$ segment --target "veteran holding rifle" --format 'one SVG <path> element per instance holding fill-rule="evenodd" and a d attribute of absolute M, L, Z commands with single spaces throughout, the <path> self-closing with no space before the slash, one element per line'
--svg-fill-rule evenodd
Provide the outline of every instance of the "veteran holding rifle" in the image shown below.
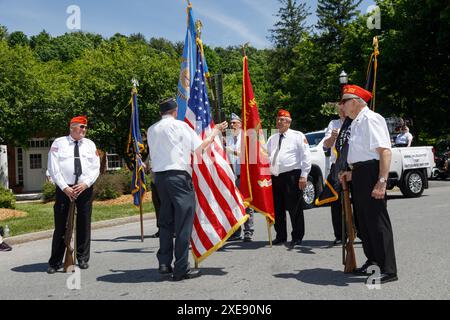
<path fill-rule="evenodd" d="M 64 266 L 62 262 L 66 251 L 66 262 L 64 268 L 66 272 L 69 265 L 73 265 L 76 258 L 80 269 L 87 269 L 90 256 L 91 226 L 92 203 L 93 197 L 93 185 L 100 173 L 100 160 L 94 142 L 86 138 L 87 126 L 87 119 L 84 115 L 70 119 L 70 135 L 55 139 L 51 147 L 48 158 L 48 171 L 52 180 L 56 185 L 56 201 L 54 207 L 54 216 L 55 228 L 52 243 L 52 250 L 47 273 L 52 274 Z M 76 227 L 75 248 L 70 243 L 74 226 Z M 77 213 L 77 218 L 73 220 L 75 206 Z M 76 247 L 76 257 L 71 257 Z"/>
<path fill-rule="evenodd" d="M 368 260 L 359 268 L 351 270 L 356 274 L 370 276 L 369 270 L 370 265 L 377 265 L 380 269 L 380 273 L 375 280 L 382 284 L 388 282 L 398 280 L 392 228 L 387 208 L 386 193 L 387 182 L 391 158 L 391 146 L 389 132 L 384 118 L 368 108 L 367 103 L 373 97 L 370 92 L 356 85 L 345 85 L 341 102 L 346 115 L 353 119 L 350 129 L 349 148 L 347 161 L 352 171 L 344 173 L 341 177 L 345 190 L 345 182 L 351 180 L 354 188 L 354 197 L 353 201 L 355 210 L 358 216 L 359 227 L 363 242 L 363 250 Z"/>

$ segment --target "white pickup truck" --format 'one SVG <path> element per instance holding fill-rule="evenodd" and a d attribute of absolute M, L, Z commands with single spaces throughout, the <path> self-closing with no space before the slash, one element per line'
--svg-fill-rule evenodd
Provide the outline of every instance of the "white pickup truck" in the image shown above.
<path fill-rule="evenodd" d="M 392 159 L 389 174 L 387 189 L 390 190 L 398 186 L 405 197 L 419 197 L 428 186 L 428 180 L 432 175 L 432 169 L 435 165 L 432 147 L 425 146 L 423 147 L 392 148 Z M 324 182 L 328 174 L 330 167 L 329 158 L 323 148 L 325 130 L 305 134 L 310 146 L 312 161 L 312 168 L 308 179 L 308 183 L 304 193 L 304 208 L 310 208 L 314 207 L 314 201 L 323 189 Z"/>

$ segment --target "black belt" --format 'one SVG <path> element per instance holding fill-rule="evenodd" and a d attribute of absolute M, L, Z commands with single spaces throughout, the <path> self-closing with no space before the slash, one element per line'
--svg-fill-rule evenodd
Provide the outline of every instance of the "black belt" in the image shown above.
<path fill-rule="evenodd" d="M 369 165 L 378 164 L 379 162 L 379 160 L 373 159 L 371 160 L 358 162 L 351 164 L 349 164 L 350 169 L 353 171 L 362 167 Z"/>
<path fill-rule="evenodd" d="M 155 176 L 160 176 L 170 174 L 182 174 L 189 175 L 189 173 L 187 171 L 183 170 L 166 170 L 168 171 L 155 172 Z"/>

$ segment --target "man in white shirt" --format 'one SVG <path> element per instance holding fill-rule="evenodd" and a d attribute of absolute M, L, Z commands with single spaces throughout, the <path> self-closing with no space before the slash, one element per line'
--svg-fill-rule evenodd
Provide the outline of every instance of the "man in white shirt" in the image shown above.
<path fill-rule="evenodd" d="M 363 242 L 363 247 L 367 260 L 362 267 L 355 269 L 353 273 L 370 276 L 367 270 L 370 265 L 378 265 L 381 273 L 377 280 L 381 283 L 397 280 L 397 272 L 392 228 L 387 209 L 386 196 L 386 188 L 392 154 L 390 136 L 385 119 L 380 115 L 370 110 L 367 106 L 367 102 L 372 98 L 372 94 L 360 87 L 353 85 L 345 85 L 343 92 L 342 103 L 345 112 L 350 118 L 354 119 L 351 125 L 347 162 L 352 170 L 343 174 L 348 180 L 352 180 L 354 197 L 353 201 L 358 217 L 359 226 Z"/>
<path fill-rule="evenodd" d="M 169 274 L 173 272 L 173 280 L 177 281 L 196 277 L 200 275 L 200 271 L 191 269 L 189 265 L 189 244 L 192 231 L 195 212 L 195 195 L 191 177 L 192 171 L 191 162 L 192 154 L 204 150 L 213 142 L 215 137 L 227 127 L 227 122 L 216 125 L 209 137 L 202 141 L 194 130 L 186 123 L 177 119 L 178 108 L 175 99 L 170 98 L 160 103 L 160 113 L 163 118 L 148 129 L 147 138 L 150 156 L 152 160 L 152 169 L 155 174 L 155 182 L 160 198 L 159 234 L 160 246 L 157 255 L 159 263 L 159 273 L 164 274 Z M 174 267 L 170 266 L 175 253 L 175 260 Z M 174 248 L 173 237 L 175 232 L 176 238 Z"/>
<path fill-rule="evenodd" d="M 305 232 L 303 208 L 302 204 L 303 192 L 306 186 L 308 175 L 311 169 L 311 156 L 308 143 L 304 134 L 299 131 L 291 130 L 290 127 L 292 121 L 290 113 L 285 110 L 279 110 L 277 118 L 277 129 L 280 131 L 271 136 L 267 141 L 272 179 L 272 187 L 274 200 L 276 237 L 272 244 L 277 245 L 287 242 L 286 209 L 289 213 L 292 226 L 292 240 L 290 244 L 291 248 L 301 244 Z"/>
<path fill-rule="evenodd" d="M 330 158 L 331 167 L 330 172 L 334 170 L 336 159 L 336 154 L 335 147 L 336 141 L 343 123 L 346 117 L 341 105 L 337 105 L 337 111 L 340 119 L 331 120 L 329 124 L 325 133 L 323 146 L 326 148 L 332 148 Z M 339 196 L 338 200 L 331 202 L 331 206 L 332 224 L 335 238 L 334 245 L 342 244 L 342 204 Z"/>
<path fill-rule="evenodd" d="M 226 146 L 227 155 L 231 165 L 235 174 L 235 182 L 237 187 L 240 188 L 241 153 L 241 145 L 242 123 L 240 117 L 233 113 L 232 113 L 230 122 L 231 126 L 231 135 L 227 136 Z M 253 227 L 254 223 L 253 216 L 254 218 L 254 210 L 251 208 L 247 208 L 245 212 L 249 215 L 249 219 L 244 223 L 244 242 L 251 242 L 254 231 Z M 241 238 L 242 229 L 243 228 L 239 227 L 232 236 L 228 239 L 229 241 L 240 240 Z"/>
<path fill-rule="evenodd" d="M 77 258 L 80 269 L 87 269 L 90 256 L 91 228 L 92 203 L 93 199 L 93 186 L 100 173 L 100 160 L 94 142 L 86 138 L 87 126 L 87 119 L 84 115 L 70 119 L 70 135 L 58 138 L 52 144 L 48 157 L 48 172 L 52 180 L 56 185 L 56 201 L 54 207 L 55 230 L 53 236 L 52 251 L 47 272 L 52 274 L 62 267 L 62 261 L 65 250 L 64 237 L 70 202 L 75 201 L 77 210 L 76 227 L 76 238 Z"/>

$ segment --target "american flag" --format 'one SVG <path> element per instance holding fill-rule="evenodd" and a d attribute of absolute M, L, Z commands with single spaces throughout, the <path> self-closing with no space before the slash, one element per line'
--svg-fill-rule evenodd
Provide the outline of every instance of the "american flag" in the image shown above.
<path fill-rule="evenodd" d="M 217 136 L 211 147 L 200 155 L 193 155 L 193 169 L 192 176 L 196 197 L 196 209 L 191 240 L 192 251 L 196 261 L 200 262 L 221 246 L 229 236 L 233 234 L 236 229 L 248 219 L 241 194 L 235 184 L 233 172 L 227 160 L 219 138 Z M 202 59 L 201 49 L 197 45 L 197 56 L 195 77 L 190 92 L 190 97 L 186 113 L 185 120 L 197 133 L 203 139 L 210 135 L 214 126 L 212 118 L 205 80 L 204 65 Z"/>

